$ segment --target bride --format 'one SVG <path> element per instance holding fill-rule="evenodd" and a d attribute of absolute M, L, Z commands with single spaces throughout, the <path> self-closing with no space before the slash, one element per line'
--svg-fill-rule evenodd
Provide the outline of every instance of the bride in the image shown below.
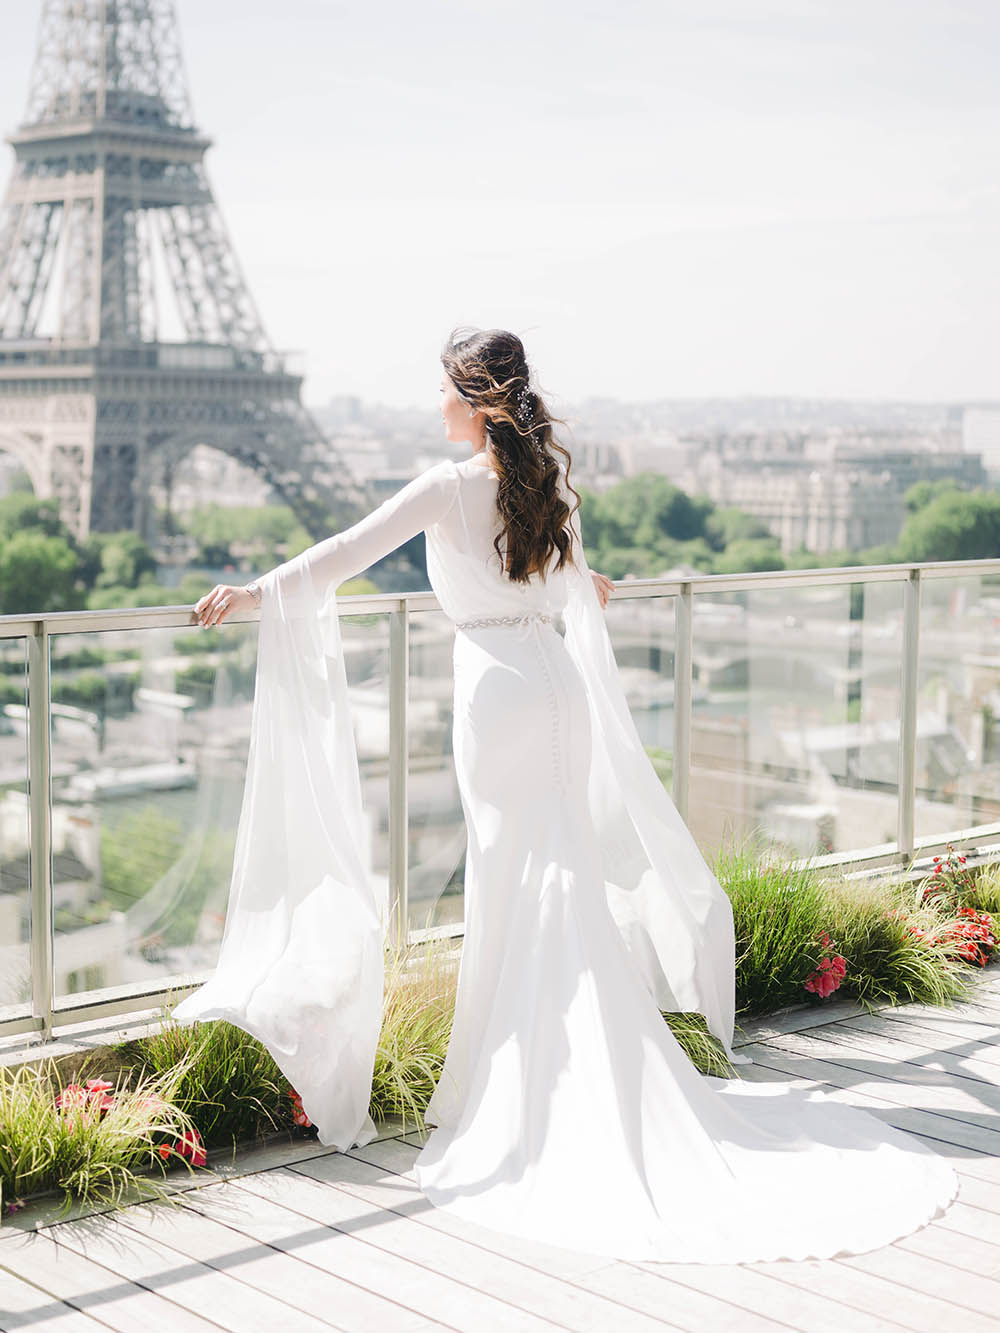
<path fill-rule="evenodd" d="M 615 1258 L 710 1263 L 835 1257 L 881 1247 L 941 1215 L 958 1191 L 956 1172 L 923 1142 L 813 1088 L 704 1076 L 691 1064 L 660 1011 L 699 1011 L 735 1065 L 749 1061 L 733 1051 L 735 947 L 731 906 L 652 767 L 629 715 L 603 615 L 611 582 L 586 566 L 569 455 L 553 438 L 551 416 L 533 384 L 521 340 L 505 330 L 458 330 L 444 348 L 441 408 L 447 440 L 472 444 L 470 456 L 430 467 L 355 525 L 318 543 L 244 588 L 218 584 L 194 608 L 202 626 L 260 604 L 257 679 L 247 775 L 225 932 L 215 975 L 173 1011 L 178 1018 L 226 1018 L 263 1040 L 297 1091 L 323 1142 L 344 1152 L 376 1134 L 367 1107 L 381 1019 L 386 900 L 371 882 L 337 611 L 336 587 L 424 530 L 429 580 L 443 610 L 454 623 L 454 760 L 467 828 L 464 938 L 448 1056 L 425 1116 L 431 1132 L 416 1161 L 416 1182 L 432 1204 L 486 1227 Z"/>

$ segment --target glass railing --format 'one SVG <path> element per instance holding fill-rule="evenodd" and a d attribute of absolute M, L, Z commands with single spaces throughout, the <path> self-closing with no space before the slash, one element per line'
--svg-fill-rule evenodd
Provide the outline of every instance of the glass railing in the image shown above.
<path fill-rule="evenodd" d="M 656 769 L 708 857 L 728 842 L 758 834 L 788 858 L 834 863 L 902 864 L 959 839 L 967 845 L 1000 840 L 1000 560 L 619 582 L 605 615 L 634 721 Z M 195 626 L 188 606 L 0 618 L 0 1035 L 53 1029 L 90 1018 L 146 1010 L 200 982 L 213 968 L 223 927 L 244 781 L 256 664 L 256 613 L 231 618 L 212 632 Z M 462 933 L 465 827 L 451 751 L 451 623 L 427 592 L 340 598 L 339 609 L 363 796 L 368 874 L 391 892 L 393 938 Z"/>

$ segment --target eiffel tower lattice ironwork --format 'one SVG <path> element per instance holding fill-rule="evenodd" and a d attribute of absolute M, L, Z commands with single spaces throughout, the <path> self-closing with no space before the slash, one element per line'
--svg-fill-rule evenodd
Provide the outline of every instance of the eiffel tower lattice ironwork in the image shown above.
<path fill-rule="evenodd" d="M 26 120 L 9 139 L 17 158 L 0 217 L 0 448 L 19 459 L 39 495 L 57 497 L 61 514 L 78 535 L 129 528 L 152 535 L 150 486 L 168 485 L 177 464 L 197 443 L 216 447 L 262 474 L 317 540 L 371 506 L 371 496 L 353 477 L 301 402 L 301 381 L 269 343 L 215 202 L 203 160 L 210 143 L 193 125 L 173 0 L 44 0 Z"/>

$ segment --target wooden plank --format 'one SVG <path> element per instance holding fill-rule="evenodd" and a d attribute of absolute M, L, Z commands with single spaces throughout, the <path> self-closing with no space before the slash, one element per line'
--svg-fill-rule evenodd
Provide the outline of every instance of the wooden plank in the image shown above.
<path fill-rule="evenodd" d="M 927 1050 L 950 1054 L 957 1058 L 973 1058 L 978 1062 L 1000 1070 L 1000 1050 L 995 1045 L 966 1038 L 954 1038 L 937 1029 L 924 1026 L 914 1019 L 863 1019 L 859 1018 L 835 1026 L 832 1030 L 855 1031 L 877 1034 L 887 1040 L 926 1045 Z"/>
<path fill-rule="evenodd" d="M 952 1077 L 996 1086 L 1000 1077 L 998 1064 L 980 1060 L 973 1055 L 958 1054 L 903 1035 L 892 1037 L 859 1029 L 834 1025 L 813 1031 L 810 1036 L 867 1056 L 878 1057 L 890 1063 L 897 1063 L 903 1077 L 909 1077 L 911 1068 L 937 1070 Z"/>
<path fill-rule="evenodd" d="M 347 1189 L 371 1204 L 400 1213 L 449 1236 L 453 1236 L 556 1277 L 575 1278 L 594 1269 L 606 1267 L 612 1260 L 599 1254 L 583 1254 L 485 1228 L 433 1206 L 410 1177 L 352 1155 L 345 1154 L 322 1165 L 315 1161 L 294 1169 L 318 1180 L 335 1178 L 340 1189 Z M 339 1162 L 339 1168 L 333 1168 L 333 1162 Z"/>
<path fill-rule="evenodd" d="M 153 1293 L 135 1285 L 111 1270 L 101 1266 L 56 1243 L 47 1235 L 35 1232 L 14 1233 L 12 1244 L 0 1252 L 0 1266 L 32 1283 L 54 1300 L 64 1301 L 120 1333 L 149 1333 L 150 1329 L 169 1328 L 172 1333 L 202 1333 L 206 1330 L 217 1330 L 217 1326 Z"/>
<path fill-rule="evenodd" d="M 891 1315 L 892 1320 L 915 1333 L 937 1333 L 950 1327 L 954 1319 L 953 1291 L 946 1289 L 939 1293 L 920 1288 L 917 1272 L 925 1261 L 906 1255 L 907 1281 L 896 1281 L 877 1271 L 852 1266 L 846 1261 L 857 1256 L 845 1256 L 841 1259 L 749 1264 L 752 1270 L 811 1293 L 841 1307 L 842 1327 L 854 1328 L 854 1310 L 879 1318 Z M 996 1333 L 996 1320 L 986 1313 L 966 1310 L 961 1321 L 962 1333 Z M 877 1255 L 893 1249 L 891 1245 L 870 1252 Z M 953 1272 L 950 1282 L 955 1285 Z"/>
<path fill-rule="evenodd" d="M 774 1322 L 673 1283 L 668 1291 L 663 1283 L 621 1261 L 594 1267 L 595 1256 L 579 1254 L 476 1226 L 430 1205 L 414 1182 L 350 1155 L 321 1164 L 315 1163 L 295 1169 L 313 1175 L 339 1161 L 338 1186 L 374 1203 L 412 1218 L 415 1223 L 456 1235 L 550 1275 L 558 1275 L 573 1286 L 601 1296 L 686 1330 L 760 1330 L 776 1328 Z M 606 1311 L 603 1324 L 598 1322 L 597 1328 L 608 1327 Z M 620 1309 L 613 1322 L 617 1329 Z M 567 1256 L 575 1262 L 567 1266 Z"/>
<path fill-rule="evenodd" d="M 929 1089 L 876 1078 L 859 1079 L 840 1066 L 803 1055 L 796 1055 L 770 1043 L 753 1050 L 754 1060 L 785 1072 L 850 1092 L 851 1098 L 861 1105 L 861 1098 L 867 1096 L 895 1106 L 936 1116 L 950 1124 L 941 1127 L 954 1134 L 956 1125 L 974 1126 L 984 1133 L 993 1137 L 1000 1149 L 1000 1129 L 996 1129 L 998 1117 L 961 1105 L 952 1110 L 949 1100 L 950 1089 Z"/>
<path fill-rule="evenodd" d="M 1000 1016 L 1000 993 L 987 989 L 979 990 L 967 1000 L 962 1002 L 986 1014 L 994 1013 Z"/>
<path fill-rule="evenodd" d="M 788 1066 L 782 1067 L 780 1051 L 770 1057 L 765 1056 L 768 1048 L 764 1047 L 757 1064 L 751 1067 L 754 1073 L 745 1075 L 752 1081 L 766 1081 L 783 1082 L 792 1087 L 810 1088 L 818 1087 L 832 1100 L 861 1107 L 886 1123 L 910 1133 L 948 1145 L 951 1154 L 969 1153 L 970 1163 L 975 1163 L 981 1156 L 994 1157 L 1000 1155 L 1000 1131 L 991 1131 L 939 1113 L 896 1104 L 883 1097 L 860 1091 L 854 1086 L 847 1090 L 835 1086 L 823 1078 L 805 1078 L 789 1072 Z M 770 1058 L 772 1068 L 762 1064 L 763 1058 Z"/>
<path fill-rule="evenodd" d="M 92 1262 L 39 1232 L 19 1232 L 13 1239 L 13 1244 L 0 1253 L 0 1266 L 34 1284 L 55 1300 L 64 1301 L 120 1333 L 148 1333 L 151 1328 L 170 1328 L 172 1333 L 202 1333 L 217 1326 L 147 1290 Z"/>
<path fill-rule="evenodd" d="M 351 1326 L 339 1319 L 341 1297 L 346 1284 L 288 1253 L 259 1242 L 232 1226 L 213 1219 L 196 1207 L 168 1210 L 144 1207 L 131 1208 L 121 1216 L 121 1222 L 145 1238 L 154 1238 L 192 1259 L 229 1274 L 255 1289 L 283 1301 L 291 1311 L 304 1312 L 322 1324 L 342 1329 Z"/>
<path fill-rule="evenodd" d="M 662 1269 L 670 1280 L 754 1311 L 800 1333 L 805 1329 L 812 1333 L 843 1333 L 846 1327 L 853 1333 L 884 1333 L 888 1330 L 907 1327 L 882 1314 L 872 1315 L 859 1309 L 846 1307 L 837 1300 L 814 1294 L 806 1289 L 783 1282 L 756 1270 L 752 1265 L 676 1264 L 662 1265 L 642 1261 L 636 1267 L 655 1274 Z"/>
<path fill-rule="evenodd" d="M 879 1017 L 888 1021 L 917 1022 L 922 1026 L 951 1035 L 982 1042 L 995 1047 L 1000 1041 L 996 1025 L 989 1021 L 984 1021 L 981 1012 L 977 1016 L 966 1007 L 946 1006 L 907 1005 L 887 1008 L 879 1012 Z"/>
<path fill-rule="evenodd" d="M 300 1258 L 380 1295 L 391 1294 L 393 1300 L 413 1312 L 453 1328 L 550 1330 L 550 1322 L 476 1290 L 453 1275 L 442 1275 L 369 1241 L 370 1231 L 378 1226 L 378 1213 L 346 1195 L 313 1210 L 326 1215 L 318 1218 L 307 1214 L 299 1204 L 309 1186 L 335 1196 L 335 1190 L 320 1187 L 289 1169 L 285 1168 L 246 1178 L 230 1187 L 237 1194 L 223 1201 L 229 1209 L 239 1208 L 242 1228 L 251 1225 L 245 1214 L 250 1213 L 255 1233 L 275 1247 L 293 1252 Z M 192 1206 L 208 1206 L 207 1199 L 191 1199 Z"/>
<path fill-rule="evenodd" d="M 50 1296 L 35 1286 L 4 1270 L 0 1274 L 0 1326 L 7 1333 L 22 1329 L 30 1330 L 34 1333 L 99 1333 L 102 1325 L 87 1315 Z"/>
<path fill-rule="evenodd" d="M 242 1176 L 327 1154 L 336 1150 L 320 1144 L 315 1140 L 306 1140 L 271 1143 L 240 1152 L 231 1157 L 217 1159 L 213 1164 L 216 1181 L 234 1180 Z M 201 1182 L 207 1184 L 217 1182 Z"/>
<path fill-rule="evenodd" d="M 949 1133 L 943 1138 L 940 1119 L 928 1113 L 895 1109 L 891 1104 L 870 1096 L 850 1096 L 841 1090 L 825 1086 L 821 1090 L 833 1099 L 856 1104 L 918 1138 L 931 1150 L 946 1158 L 960 1176 L 978 1180 L 990 1185 L 1000 1185 L 1000 1159 L 992 1142 L 978 1149 L 965 1140 L 981 1137 L 974 1128 L 969 1131 L 962 1125 L 957 1134 Z M 752 1081 L 786 1082 L 791 1086 L 808 1087 L 820 1086 L 813 1080 L 792 1079 L 781 1071 L 755 1064 Z"/>
<path fill-rule="evenodd" d="M 733 1050 L 742 1050 L 748 1045 L 788 1031 L 803 1030 L 816 1025 L 853 1016 L 867 1011 L 863 1005 L 853 999 L 826 1000 L 822 1005 L 807 1005 L 791 1007 L 785 1010 L 752 1018 L 737 1017 L 734 1035 Z"/>
<path fill-rule="evenodd" d="M 998 1247 L 998 1256 L 1000 1256 L 1000 1214 L 973 1206 L 966 1202 L 956 1201 L 943 1217 L 937 1221 L 937 1225 L 960 1234 L 973 1237 Z"/>
<path fill-rule="evenodd" d="M 995 1333 L 997 1326 L 997 1312 L 1000 1308 L 1000 1282 L 973 1272 L 958 1273 L 952 1265 L 922 1253 L 918 1255 L 895 1244 L 863 1255 L 847 1256 L 835 1261 L 838 1266 L 859 1269 L 886 1279 L 894 1284 L 894 1293 L 886 1308 L 893 1308 L 899 1289 L 937 1298 L 947 1303 L 952 1309 L 951 1317 L 938 1320 L 938 1328 L 945 1330 L 958 1326 L 965 1333 Z"/>
<path fill-rule="evenodd" d="M 675 1305 L 690 1304 L 681 1288 L 671 1292 L 671 1301 L 664 1303 L 665 1291 L 661 1288 L 657 1307 L 618 1300 L 616 1309 L 609 1308 L 605 1282 L 590 1284 L 590 1274 L 605 1274 L 616 1262 L 605 1258 L 558 1249 L 530 1239 L 475 1226 L 429 1203 L 415 1184 L 398 1175 L 387 1178 L 381 1168 L 345 1155 L 300 1168 L 315 1179 L 334 1183 L 340 1189 L 403 1216 L 420 1225 L 435 1240 L 428 1252 L 434 1263 L 449 1263 L 447 1249 L 439 1253 L 442 1235 L 460 1240 L 467 1254 L 470 1245 L 483 1254 L 501 1282 L 522 1285 L 532 1300 L 531 1309 L 550 1315 L 569 1327 L 602 1330 L 613 1320 L 616 1328 L 648 1327 L 647 1315 L 676 1325 Z M 580 1259 L 574 1273 L 568 1274 L 563 1257 L 568 1254 Z M 556 1254 L 560 1269 L 554 1273 L 547 1268 L 546 1258 Z M 697 1313 L 703 1318 L 706 1312 L 702 1306 Z"/>
<path fill-rule="evenodd" d="M 234 1186 L 221 1186 L 187 1197 L 185 1206 L 263 1245 L 268 1245 L 283 1256 L 294 1255 L 299 1263 L 312 1269 L 331 1285 L 331 1308 L 346 1328 L 366 1330 L 377 1328 L 380 1333 L 410 1333 L 443 1327 L 395 1299 L 398 1294 L 391 1284 L 391 1270 L 373 1278 L 371 1287 L 362 1284 L 366 1271 L 342 1255 L 339 1266 L 329 1262 L 317 1263 L 318 1252 L 310 1245 L 302 1245 L 296 1238 L 302 1235 L 303 1219 L 300 1215 Z"/>
<path fill-rule="evenodd" d="M 653 1314 L 663 1310 L 675 1325 L 691 1333 L 774 1333 L 789 1327 L 786 1323 L 773 1320 L 766 1315 L 719 1297 L 716 1293 L 698 1290 L 642 1270 L 627 1262 L 619 1262 L 586 1275 L 579 1280 L 589 1289 Z"/>
<path fill-rule="evenodd" d="M 768 1042 L 769 1049 L 783 1050 L 794 1056 L 803 1056 L 839 1070 L 850 1070 L 866 1075 L 866 1081 L 860 1086 L 889 1085 L 919 1091 L 918 1103 L 928 1109 L 947 1106 L 956 1116 L 969 1112 L 988 1124 L 997 1124 L 997 1117 L 986 1112 L 1000 1112 L 1000 1086 L 983 1081 L 977 1082 L 914 1064 L 908 1064 L 869 1052 L 853 1052 L 844 1045 L 807 1034 L 797 1032 Z M 886 1097 L 895 1095 L 894 1088 L 885 1092 Z M 907 1104 L 912 1104 L 911 1098 L 905 1098 Z"/>
<path fill-rule="evenodd" d="M 419 1152 L 419 1148 L 398 1138 L 380 1143 L 352 1149 L 348 1155 L 392 1171 L 414 1181 L 413 1166 Z"/>
<path fill-rule="evenodd" d="M 532 1328 L 536 1319 L 579 1330 L 604 1329 L 612 1320 L 616 1328 L 652 1333 L 670 1325 L 577 1291 L 565 1283 L 452 1235 L 417 1225 L 412 1217 L 405 1217 L 367 1201 L 337 1185 L 336 1159 L 323 1159 L 293 1172 L 273 1173 L 243 1183 L 243 1188 L 265 1188 L 269 1195 L 317 1224 L 346 1231 L 397 1260 L 418 1266 L 439 1280 L 462 1283 L 479 1302 L 491 1301 L 511 1314 L 514 1327 Z M 323 1172 L 321 1179 L 311 1173 Z"/>
<path fill-rule="evenodd" d="M 134 1282 L 235 1333 L 269 1333 L 286 1326 L 287 1308 L 283 1303 L 254 1290 L 229 1275 L 189 1259 L 155 1239 L 139 1236 L 115 1217 L 100 1216 L 48 1228 L 46 1233 L 55 1241 Z M 329 1327 L 302 1313 L 296 1322 L 301 1330 L 325 1330 Z"/>
<path fill-rule="evenodd" d="M 1000 1216 L 1000 1189 L 996 1178 L 982 1179 L 972 1175 L 963 1174 L 959 1196 L 961 1202 Z M 1000 1168 L 1000 1162 L 995 1163 Z"/>
<path fill-rule="evenodd" d="M 919 1139 L 931 1150 L 946 1158 L 962 1181 L 975 1182 L 982 1185 L 986 1188 L 995 1190 L 1000 1183 L 1000 1159 L 987 1153 L 977 1152 L 929 1137 L 917 1131 L 911 1129 L 907 1131 Z"/>
<path fill-rule="evenodd" d="M 913 1254 L 937 1260 L 951 1267 L 957 1290 L 965 1283 L 964 1273 L 968 1273 L 995 1280 L 1000 1279 L 1000 1248 L 990 1242 L 945 1228 L 941 1224 L 943 1219 L 895 1242 L 896 1246 Z"/>

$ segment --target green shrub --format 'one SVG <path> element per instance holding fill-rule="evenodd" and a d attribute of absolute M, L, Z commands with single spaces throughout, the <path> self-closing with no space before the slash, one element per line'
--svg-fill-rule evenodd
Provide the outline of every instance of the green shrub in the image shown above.
<path fill-rule="evenodd" d="M 257 1139 L 281 1129 L 292 1128 L 291 1103 L 287 1095 L 288 1082 L 265 1047 L 243 1030 L 222 1020 L 184 1025 L 167 1018 L 161 1030 L 121 1048 L 123 1055 L 141 1075 L 167 1077 L 173 1069 L 181 1070 L 173 1085 L 173 1100 L 198 1128 L 207 1147 L 228 1147 Z"/>
<path fill-rule="evenodd" d="M 968 971 L 946 946 L 929 944 L 916 938 L 906 928 L 924 917 L 891 915 L 904 909 L 941 923 L 945 916 L 932 906 L 916 908 L 913 892 L 889 880 L 849 882 L 781 859 L 757 840 L 724 850 L 716 857 L 715 870 L 732 903 L 736 941 L 736 1013 L 765 1014 L 811 999 L 803 984 L 823 953 L 818 943 L 823 930 L 832 937 L 832 950 L 845 958 L 847 970 L 837 997 L 851 997 L 866 1005 L 915 1001 L 938 1004 L 966 993 Z"/>
<path fill-rule="evenodd" d="M 55 1097 L 65 1085 L 54 1061 L 0 1069 L 0 1193 L 5 1203 L 35 1193 L 62 1191 L 66 1208 L 75 1198 L 115 1204 L 140 1183 L 147 1194 L 162 1198 L 165 1191 L 144 1173 L 160 1164 L 156 1144 L 192 1131 L 190 1118 L 171 1099 L 178 1072 L 173 1070 L 160 1077 L 118 1083 L 113 1092 L 113 1107 L 100 1116 L 92 1110 L 72 1113 L 58 1109 Z"/>
<path fill-rule="evenodd" d="M 455 962 L 447 957 L 451 941 L 444 940 L 410 948 L 398 947 L 387 956 L 383 1020 L 375 1061 L 370 1113 L 376 1124 L 395 1114 L 420 1124 L 444 1063 L 453 1019 L 457 974 Z"/>
<path fill-rule="evenodd" d="M 720 1041 L 709 1030 L 704 1016 L 696 1012 L 664 1012 L 663 1016 L 673 1035 L 696 1068 L 703 1074 L 726 1078 L 735 1076 L 735 1071 Z"/>

